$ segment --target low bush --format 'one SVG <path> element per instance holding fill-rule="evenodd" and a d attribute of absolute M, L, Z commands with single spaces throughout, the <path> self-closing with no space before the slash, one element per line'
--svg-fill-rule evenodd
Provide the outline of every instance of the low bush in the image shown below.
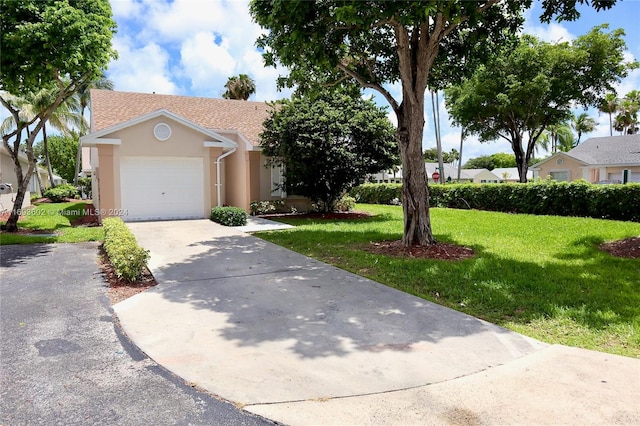
<path fill-rule="evenodd" d="M 354 209 L 356 203 L 355 198 L 348 195 L 345 195 L 339 200 L 335 203 L 334 207 L 335 211 L 342 212 L 348 212 Z"/>
<path fill-rule="evenodd" d="M 243 209 L 236 207 L 214 207 L 211 211 L 210 219 L 215 222 L 227 226 L 241 226 L 246 225 L 247 221 L 248 215 Z"/>
<path fill-rule="evenodd" d="M 63 184 L 48 188 L 44 191 L 43 196 L 50 199 L 54 203 L 62 202 L 66 199 L 72 199 L 78 197 L 78 189 L 70 184 Z"/>
<path fill-rule="evenodd" d="M 272 213 L 277 213 L 285 211 L 285 200 L 264 200 L 262 201 L 252 201 L 250 204 L 250 209 L 251 215 L 262 215 Z"/>
<path fill-rule="evenodd" d="M 135 281 L 141 277 L 147 264 L 149 257 L 149 252 L 138 245 L 134 235 L 126 226 L 120 218 L 106 218 L 102 221 L 104 232 L 104 248 L 117 276 L 130 282 Z"/>
<path fill-rule="evenodd" d="M 434 207 L 442 207 L 544 215 L 575 216 L 640 222 L 640 184 L 635 183 L 611 185 L 596 185 L 584 181 L 560 182 L 549 180 L 543 180 L 522 184 L 518 183 L 500 184 L 462 184 L 430 185 L 430 205 Z M 402 184 L 365 184 L 353 189 L 350 193 L 359 203 L 382 204 L 395 204 L 396 200 L 401 199 Z"/>

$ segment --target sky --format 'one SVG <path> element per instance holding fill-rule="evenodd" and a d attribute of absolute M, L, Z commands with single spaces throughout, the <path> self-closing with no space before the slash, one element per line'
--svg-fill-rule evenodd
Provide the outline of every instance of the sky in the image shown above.
<path fill-rule="evenodd" d="M 275 81 L 279 74 L 286 74 L 286 69 L 264 68 L 261 55 L 255 46 L 255 41 L 263 30 L 250 19 L 247 0 L 111 0 L 112 10 L 119 29 L 112 43 L 120 56 L 108 66 L 107 75 L 115 84 L 115 90 L 124 91 L 206 97 L 221 97 L 228 77 L 242 73 L 249 75 L 256 82 L 256 93 L 249 100 L 270 101 L 291 96 L 289 91 L 278 92 Z M 609 11 L 596 12 L 588 7 L 580 7 L 581 15 L 578 21 L 546 24 L 539 23 L 540 2 L 536 1 L 532 9 L 526 12 L 525 32 L 550 42 L 569 41 L 588 32 L 594 26 L 609 22 L 610 29 L 621 28 L 626 31 L 627 58 L 640 60 L 640 0 L 621 0 Z M 503 142 L 479 143 L 477 138 L 470 137 L 464 142 L 463 161 L 469 158 L 500 152 L 512 153 L 509 143 Z M 459 149 L 460 131 L 450 125 L 443 101 L 440 96 L 441 131 L 443 150 Z M 598 121 L 598 128 L 586 137 L 608 136 L 608 116 L 593 109 L 587 112 Z M 640 89 L 640 68 L 618 85 L 618 95 L 622 96 L 632 89 Z M 425 112 L 426 123 L 423 144 L 424 149 L 436 146 L 429 99 L 429 110 Z M 400 85 L 389 88 L 396 99 L 400 99 Z M 382 106 L 388 105 L 382 96 L 372 92 L 378 104 Z M 395 116 L 390 112 L 389 117 L 395 123 Z"/>

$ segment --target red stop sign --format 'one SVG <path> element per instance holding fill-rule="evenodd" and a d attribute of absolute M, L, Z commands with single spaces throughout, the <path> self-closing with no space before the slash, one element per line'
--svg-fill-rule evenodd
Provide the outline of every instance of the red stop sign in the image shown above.
<path fill-rule="evenodd" d="M 439 171 L 438 173 L 437 171 L 432 174 L 432 179 L 435 180 L 439 180 L 440 176 Z"/>

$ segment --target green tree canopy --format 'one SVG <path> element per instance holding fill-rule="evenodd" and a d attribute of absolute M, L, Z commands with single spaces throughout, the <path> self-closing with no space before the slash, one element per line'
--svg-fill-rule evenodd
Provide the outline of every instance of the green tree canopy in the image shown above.
<path fill-rule="evenodd" d="M 476 169 L 485 168 L 489 170 L 492 170 L 496 168 L 505 168 L 516 167 L 515 157 L 514 154 L 500 153 L 494 153 L 496 154 L 487 155 L 469 159 L 463 166 L 464 169 Z"/>
<path fill-rule="evenodd" d="M 422 150 L 424 123 L 425 92 L 428 87 L 436 88 L 455 81 L 469 72 L 499 45 L 511 40 L 523 22 L 521 13 L 531 5 L 531 0 L 427 1 L 414 2 L 398 1 L 288 1 L 252 0 L 250 10 L 256 22 L 269 31 L 258 40 L 258 45 L 265 49 L 264 57 L 267 65 L 281 64 L 289 68 L 289 76 L 281 80 L 282 84 L 312 85 L 318 82 L 348 79 L 379 92 L 389 103 L 398 120 L 397 136 L 403 170 L 403 204 L 404 220 L 403 245 L 434 244 L 429 213 L 429 197 Z M 575 4 L 587 1 L 560 2 L 555 0 L 543 2 L 543 19 L 575 19 L 578 15 Z M 401 98 L 394 98 L 388 85 L 400 82 Z M 594 2 L 595 8 L 610 7 L 616 0 Z"/>
<path fill-rule="evenodd" d="M 27 186 L 36 166 L 36 159 L 33 152 L 33 145 L 35 138 L 58 107 L 78 90 L 81 85 L 100 76 L 112 58 L 116 58 L 116 52 L 112 49 L 111 42 L 116 27 L 108 0 L 0 0 L 0 47 L 0 102 L 14 119 L 15 127 L 2 132 L 3 145 L 9 151 L 14 162 L 14 169 L 19 183 L 12 212 L 5 227 L 8 231 L 16 231 L 19 210 L 26 193 Z M 27 98 L 44 89 L 55 90 L 56 95 L 49 106 L 44 105 L 33 118 L 25 120 L 21 110 L 21 104 L 13 101 L 18 98 Z M 29 161 L 27 171 L 23 172 L 18 155 L 22 145 Z M 24 143 L 21 139 L 25 130 L 28 135 Z"/>
<path fill-rule="evenodd" d="M 78 145 L 78 134 L 73 134 L 68 136 L 56 135 L 48 137 L 48 147 L 50 164 L 54 172 L 64 179 L 69 183 L 73 182 L 75 173 L 75 156 Z M 46 164 L 45 160 L 44 147 L 42 142 L 34 144 L 34 152 L 41 164 Z"/>
<path fill-rule="evenodd" d="M 442 154 L 444 163 L 452 163 L 456 162 L 459 158 L 459 152 L 454 148 L 449 152 L 443 151 Z M 437 162 L 438 158 L 437 147 L 426 149 L 423 153 L 423 157 L 425 161 L 430 162 Z"/>
<path fill-rule="evenodd" d="M 394 129 L 387 117 L 385 110 L 376 106 L 373 101 L 362 99 L 359 88 L 358 87 L 325 89 L 313 95 L 299 95 L 290 100 L 283 100 L 277 104 L 264 124 L 265 129 L 261 136 L 262 153 L 271 157 L 270 165 L 283 166 L 283 178 L 282 189 L 289 193 L 308 197 L 327 211 L 333 210 L 335 204 L 351 187 L 363 183 L 366 175 L 394 166 L 396 148 Z"/>
<path fill-rule="evenodd" d="M 491 141 L 502 138 L 510 142 L 515 156 L 521 182 L 525 182 L 528 166 L 536 145 L 547 127 L 566 121 L 572 116 L 571 109 L 576 103 L 586 107 L 597 105 L 607 92 L 636 65 L 624 62 L 625 43 L 623 39 L 624 32 L 619 29 L 606 33 L 607 25 L 603 25 L 578 38 L 572 43 L 549 44 L 530 36 L 523 36 L 517 48 L 501 51 L 484 66 L 479 67 L 470 79 L 445 91 L 447 108 L 455 123 L 464 126 L 469 133 L 477 134 L 481 141 Z"/>

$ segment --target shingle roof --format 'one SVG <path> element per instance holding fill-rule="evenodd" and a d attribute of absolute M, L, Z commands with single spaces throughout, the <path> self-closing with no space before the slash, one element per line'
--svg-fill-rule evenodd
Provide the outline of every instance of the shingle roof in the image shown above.
<path fill-rule="evenodd" d="M 638 164 L 640 164 L 640 134 L 628 135 L 591 138 L 586 140 L 576 147 L 565 153 L 587 164 L 594 165 Z"/>
<path fill-rule="evenodd" d="M 160 109 L 166 109 L 204 128 L 212 130 L 239 130 L 252 145 L 259 145 L 259 135 L 263 130 L 262 124 L 268 116 L 269 106 L 263 102 L 179 96 L 98 90 L 91 90 L 92 132 L 96 132 L 133 119 Z"/>

